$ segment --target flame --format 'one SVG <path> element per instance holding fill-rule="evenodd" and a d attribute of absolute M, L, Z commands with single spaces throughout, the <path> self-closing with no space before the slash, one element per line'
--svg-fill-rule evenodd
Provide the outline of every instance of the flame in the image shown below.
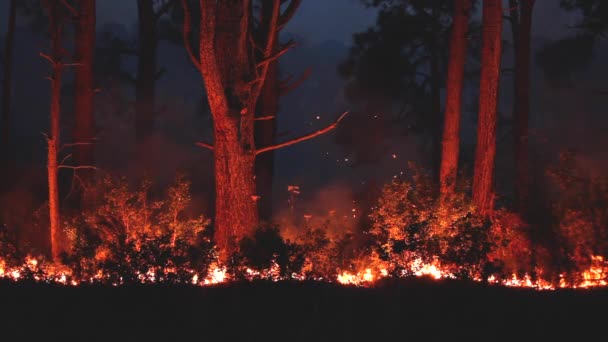
<path fill-rule="evenodd" d="M 80 279 L 76 278 L 71 270 L 65 266 L 47 265 L 39 259 L 28 256 L 21 266 L 9 266 L 6 260 L 0 259 L 0 280 L 19 281 L 30 279 L 38 282 L 58 284 L 68 286 L 76 286 L 87 283 L 107 283 L 110 277 L 99 269 L 93 277 Z M 531 288 L 538 290 L 554 290 L 558 288 L 586 289 L 596 287 L 608 286 L 608 264 L 602 256 L 593 256 L 589 267 L 578 275 L 579 282 L 569 283 L 565 274 L 560 274 L 558 284 L 541 278 L 534 278 L 528 274 L 520 276 L 513 274 L 506 278 L 501 278 L 496 275 L 491 275 L 485 280 L 490 284 L 511 287 Z M 418 277 L 429 277 L 436 280 L 456 277 L 448 268 L 444 267 L 436 260 L 425 262 L 420 258 L 412 260 L 407 269 L 396 275 L 383 265 L 369 265 L 359 271 L 337 270 L 334 281 L 342 285 L 371 286 L 381 279 L 393 276 L 404 277 L 411 275 Z M 195 270 L 179 270 L 174 267 L 167 267 L 163 268 L 151 267 L 144 273 L 136 273 L 138 281 L 144 284 L 161 283 L 167 281 L 167 275 L 185 272 L 192 275 L 188 283 L 197 286 L 210 286 L 229 282 L 231 278 L 226 267 L 217 263 L 212 263 L 207 271 Z M 260 279 L 274 281 L 289 280 L 301 280 L 311 279 L 303 274 L 293 273 L 287 276 L 282 275 L 278 262 L 273 262 L 269 268 L 260 270 L 252 268 L 244 268 L 245 279 L 250 280 Z M 124 283 L 122 277 L 117 281 L 113 281 L 111 285 L 118 286 Z M 317 281 L 329 281 L 321 277 L 312 279 Z M 475 278 L 476 281 L 482 281 L 482 278 Z M 207 274 L 203 278 L 200 274 Z"/>

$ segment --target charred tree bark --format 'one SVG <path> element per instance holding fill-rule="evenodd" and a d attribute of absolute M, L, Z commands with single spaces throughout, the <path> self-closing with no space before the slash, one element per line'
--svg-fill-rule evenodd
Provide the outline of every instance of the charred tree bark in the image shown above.
<path fill-rule="evenodd" d="M 54 262 L 60 262 L 61 226 L 59 200 L 58 178 L 57 176 L 59 167 L 58 160 L 58 154 L 60 147 L 60 132 L 61 92 L 62 70 L 63 68 L 61 38 L 63 29 L 61 22 L 61 11 L 59 1 L 49 1 L 47 5 L 49 20 L 49 28 L 51 40 L 51 55 L 40 54 L 50 62 L 52 70 L 50 78 L 51 85 L 50 124 L 50 131 L 47 137 L 47 165 L 50 231 L 51 255 Z"/>
<path fill-rule="evenodd" d="M 460 132 L 460 127 L 462 103 L 462 96 L 464 80 L 464 71 L 466 56 L 468 23 L 470 18 L 471 4 L 471 0 L 456 0 L 454 9 L 453 24 L 451 35 L 449 63 L 448 68 L 446 91 L 446 106 L 444 118 L 440 173 L 440 195 L 442 201 L 449 198 L 454 194 L 458 170 L 460 140 L 459 136 Z"/>
<path fill-rule="evenodd" d="M 156 116 L 155 107 L 156 74 L 157 72 L 157 45 L 158 39 L 156 25 L 156 15 L 154 11 L 154 2 L 151 0 L 137 0 L 139 37 L 137 76 L 135 82 L 136 105 L 135 106 L 135 133 L 138 144 L 142 143 L 152 134 Z"/>
<path fill-rule="evenodd" d="M 511 24 L 513 36 L 515 61 L 514 94 L 514 107 L 513 112 L 514 130 L 513 128 L 514 140 L 515 178 L 515 192 L 516 206 L 520 213 L 524 214 L 528 205 L 529 190 L 528 145 L 528 128 L 529 122 L 530 100 L 531 30 L 532 18 L 532 11 L 536 0 L 519 0 L 517 5 L 511 0 L 511 8 L 514 12 L 511 16 Z"/>
<path fill-rule="evenodd" d="M 94 147 L 93 143 L 94 137 L 94 82 L 93 69 L 95 45 L 95 29 L 96 21 L 95 0 L 83 0 L 78 2 L 78 13 L 76 18 L 75 43 L 75 61 L 77 65 L 75 69 L 75 118 L 73 134 L 74 139 L 73 158 L 76 165 L 94 165 Z M 94 171 L 91 167 L 74 171 L 82 183 L 83 187 L 80 200 L 82 206 L 87 204 L 92 187 Z"/>
<path fill-rule="evenodd" d="M 473 187 L 473 201 L 482 215 L 490 215 L 494 205 L 494 172 L 496 149 L 496 123 L 501 56 L 502 8 L 500 0 L 484 0 L 483 4 L 481 70 L 481 75 L 479 99 L 479 108 L 477 134 L 477 141 L 475 157 Z"/>
<path fill-rule="evenodd" d="M 2 100 L 2 107 L 1 122 L 2 130 L 2 146 L 5 152 L 9 152 L 11 118 L 12 90 L 12 75 L 13 45 L 16 20 L 16 0 L 11 0 L 9 6 L 8 26 L 5 40 L 4 59 L 4 72 Z"/>

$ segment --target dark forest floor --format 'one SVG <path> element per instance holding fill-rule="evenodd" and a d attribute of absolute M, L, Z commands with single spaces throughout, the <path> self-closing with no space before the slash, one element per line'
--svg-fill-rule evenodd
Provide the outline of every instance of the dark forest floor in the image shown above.
<path fill-rule="evenodd" d="M 608 341 L 608 290 L 567 290 L 538 292 L 533 290 L 492 287 L 461 282 L 439 282 L 422 279 L 411 279 L 378 285 L 374 288 L 359 288 L 317 283 L 237 283 L 208 288 L 182 286 L 66 287 L 35 284 L 0 283 L 0 341 L 293 341 L 483 341 L 506 340 L 522 341 L 534 338 L 538 341 Z"/>

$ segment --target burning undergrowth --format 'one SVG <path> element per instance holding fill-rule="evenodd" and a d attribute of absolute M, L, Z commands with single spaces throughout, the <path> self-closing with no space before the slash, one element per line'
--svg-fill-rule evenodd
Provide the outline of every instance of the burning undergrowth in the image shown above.
<path fill-rule="evenodd" d="M 5 226 L 0 239 L 0 278 L 17 281 L 27 280 L 72 285 L 91 283 L 118 285 L 136 283 L 155 283 L 209 285 L 230 281 L 255 280 L 311 280 L 357 285 L 372 285 L 382 278 L 399 278 L 417 276 L 474 280 L 496 284 L 542 289 L 575 288 L 607 285 L 608 264 L 604 259 L 608 248 L 600 237 L 606 233 L 604 200 L 608 198 L 603 185 L 594 184 L 593 204 L 589 198 L 583 207 L 573 194 L 560 196 L 559 205 L 553 203 L 550 224 L 540 228 L 523 220 L 517 215 L 504 209 L 498 210 L 489 218 L 480 217 L 465 195 L 458 195 L 438 203 L 432 178 L 413 166 L 402 178 L 396 177 L 386 185 L 360 230 L 354 230 L 350 221 L 335 219 L 353 214 L 329 209 L 326 218 L 304 219 L 301 230 L 289 229 L 287 237 L 278 226 L 263 226 L 252 236 L 240 241 L 238 251 L 224 264 L 220 263 L 218 252 L 212 240 L 212 224 L 207 217 L 190 215 L 190 183 L 179 175 L 161 200 L 151 197 L 151 182 L 145 180 L 133 190 L 125 180 L 104 179 L 98 187 L 95 208 L 74 216 L 64 224 L 63 263 L 58 265 L 20 249 Z M 459 194 L 467 193 L 466 182 L 460 182 Z M 534 238 L 542 228 L 546 241 Z M 553 175 L 559 179 L 560 172 L 553 170 Z M 559 253 L 548 253 L 557 246 Z"/>

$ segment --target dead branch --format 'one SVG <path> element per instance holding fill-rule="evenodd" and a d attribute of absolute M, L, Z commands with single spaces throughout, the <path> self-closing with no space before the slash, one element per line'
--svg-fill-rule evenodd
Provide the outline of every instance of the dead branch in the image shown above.
<path fill-rule="evenodd" d="M 39 52 L 39 55 L 45 59 L 50 63 L 53 65 L 57 64 L 56 63 L 56 61 L 49 55 L 42 52 Z"/>
<path fill-rule="evenodd" d="M 260 117 L 254 118 L 254 121 L 264 121 L 271 120 L 275 119 L 276 116 L 264 116 Z"/>
<path fill-rule="evenodd" d="M 197 146 L 205 148 L 210 150 L 214 150 L 214 146 L 210 144 L 203 142 L 197 142 L 196 144 Z"/>
<path fill-rule="evenodd" d="M 155 23 L 157 21 L 175 4 L 176 0 L 168 0 L 162 5 L 154 15 L 154 19 Z"/>
<path fill-rule="evenodd" d="M 78 13 L 75 8 L 71 5 L 69 3 L 67 0 L 61 0 L 62 4 L 65 6 L 72 16 L 77 17 L 78 15 Z"/>
<path fill-rule="evenodd" d="M 293 41 L 289 41 L 288 43 L 284 45 L 285 46 L 275 53 L 263 59 L 259 62 L 257 66 L 260 67 L 264 67 L 268 65 L 271 62 L 279 58 L 292 48 L 296 46 L 296 43 Z"/>
<path fill-rule="evenodd" d="M 58 169 L 70 169 L 74 170 L 87 169 L 98 170 L 98 168 L 94 166 L 86 165 L 76 166 L 60 165 L 59 164 Z"/>
<path fill-rule="evenodd" d="M 291 0 L 291 1 L 288 7 L 285 11 L 281 16 L 279 20 L 278 29 L 279 31 L 283 29 L 286 25 L 293 17 L 299 7 L 301 3 L 301 0 Z"/>
<path fill-rule="evenodd" d="M 202 73 L 202 68 L 200 62 L 196 57 L 193 52 L 192 47 L 189 41 L 189 39 L 191 32 L 191 16 L 188 4 L 187 5 L 187 0 L 181 0 L 181 2 L 184 12 L 183 34 L 184 44 L 189 57 L 191 61 L 194 65 L 197 70 Z"/>
<path fill-rule="evenodd" d="M 300 86 L 309 78 L 312 73 L 312 68 L 307 68 L 301 76 L 296 80 L 290 83 L 288 82 L 291 80 L 292 76 L 289 77 L 281 83 L 280 87 L 280 91 L 281 95 L 285 95 L 294 90 Z"/>
<path fill-rule="evenodd" d="M 72 154 L 69 154 L 63 158 L 59 164 L 59 166 L 62 166 L 64 162 L 72 156 Z"/>
<path fill-rule="evenodd" d="M 337 127 L 337 126 L 342 120 L 345 116 L 349 114 L 349 112 L 343 112 L 337 119 L 337 120 L 328 126 L 322 129 L 312 133 L 281 143 L 261 148 L 256 151 L 256 155 L 266 152 L 275 150 L 292 145 L 311 139 L 329 132 Z"/>

